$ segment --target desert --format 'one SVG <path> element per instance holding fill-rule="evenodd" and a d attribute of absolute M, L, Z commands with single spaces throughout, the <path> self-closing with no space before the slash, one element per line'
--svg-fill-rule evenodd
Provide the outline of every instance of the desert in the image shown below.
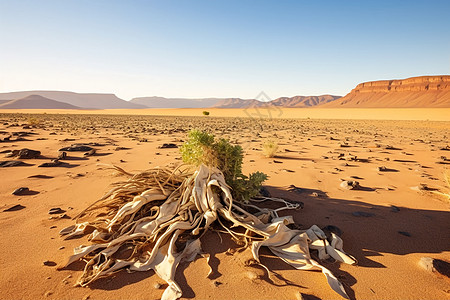
<path fill-rule="evenodd" d="M 288 118 L 251 117 L 238 110 L 231 116 L 202 116 L 199 109 L 194 117 L 192 108 L 183 117 L 180 109 L 176 115 L 131 115 L 102 113 L 62 110 L 57 113 L 15 112 L 2 112 L 0 116 L 2 161 L 21 162 L 25 165 L 1 167 L 2 178 L 0 189 L 2 197 L 1 225 L 4 231 L 1 242 L 2 270 L 0 284 L 5 299 L 45 298 L 52 299 L 159 299 L 167 285 L 153 271 L 129 273 L 123 270 L 110 277 L 98 279 L 86 288 L 74 286 L 83 269 L 83 263 L 79 262 L 61 270 L 56 269 L 65 263 L 75 247 L 88 243 L 86 237 L 64 240 L 58 233 L 61 229 L 74 224 L 73 218 L 90 204 L 99 199 L 110 189 L 112 183 L 126 179 L 106 166 L 112 164 L 134 174 L 153 167 L 181 163 L 180 147 L 191 129 L 206 130 L 244 148 L 244 173 L 263 171 L 270 177 L 264 184 L 271 195 L 303 204 L 303 209 L 279 213 L 293 216 L 296 225 L 305 230 L 315 224 L 322 228 L 329 225 L 336 226 L 343 232 L 344 250 L 358 261 L 357 266 L 321 261 L 340 280 L 351 299 L 442 299 L 449 296 L 449 280 L 444 273 L 426 271 L 419 263 L 424 256 L 443 261 L 450 261 L 449 236 L 449 200 L 433 191 L 449 193 L 443 175 L 450 163 L 449 144 L 450 123 L 431 110 L 426 120 L 377 120 L 376 115 L 362 119 L 304 118 L 302 114 Z M 249 252 L 232 252 L 239 247 L 225 234 L 212 231 L 202 237 L 202 249 L 209 254 L 213 272 L 208 276 L 208 265 L 205 258 L 199 257 L 191 263 L 180 263 L 175 278 L 183 292 L 183 298 L 214 299 L 334 299 L 341 297 L 330 288 L 320 272 L 296 270 L 266 250 L 261 250 L 261 261 L 274 273 L 270 275 L 262 267 L 248 265 Z M 58 158 L 59 150 L 77 144 L 87 146 L 81 152 L 67 151 L 54 167 L 39 167 Z M 263 143 L 270 138 L 280 146 L 273 159 L 262 155 Z M 6 157 L 22 149 L 39 151 L 39 155 Z M 358 189 L 348 189 L 342 182 L 358 181 Z M 29 189 L 12 195 L 21 186 Z M 163 144 L 174 144 L 176 148 L 164 148 Z M 85 155 L 91 147 L 95 152 Z"/>
<path fill-rule="evenodd" d="M 147 299 L 318 300 L 353 299 L 450 300 L 450 64 L 450 1 L 435 0 L 387 1 L 204 1 L 100 1 L 4 0 L 0 2 L 0 266 L 0 300 L 68 299 L 97 300 Z"/>

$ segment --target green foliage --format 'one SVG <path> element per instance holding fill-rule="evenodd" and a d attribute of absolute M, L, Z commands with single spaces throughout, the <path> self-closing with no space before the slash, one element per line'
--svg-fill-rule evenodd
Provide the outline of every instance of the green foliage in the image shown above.
<path fill-rule="evenodd" d="M 197 166 L 201 164 L 218 168 L 222 172 L 227 183 L 232 189 L 233 197 L 238 200 L 246 202 L 252 197 L 257 196 L 262 184 L 267 178 L 266 174 L 259 172 L 252 173 L 248 176 L 242 174 L 243 150 L 239 145 L 231 145 L 228 140 L 222 138 L 217 140 L 214 137 L 214 135 L 198 130 L 193 130 L 188 133 L 187 139 L 180 149 L 183 162 Z"/>
<path fill-rule="evenodd" d="M 202 114 L 206 116 L 210 115 L 210 112 L 206 111 L 201 112 L 204 113 Z"/>

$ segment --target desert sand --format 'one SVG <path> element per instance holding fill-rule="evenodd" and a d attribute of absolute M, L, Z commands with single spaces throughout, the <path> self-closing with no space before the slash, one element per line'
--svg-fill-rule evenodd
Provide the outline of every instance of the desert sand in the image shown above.
<path fill-rule="evenodd" d="M 1 198 L 0 223 L 3 233 L 0 240 L 0 290 L 4 299 L 160 299 L 165 284 L 153 271 L 132 273 L 120 272 L 113 277 L 100 279 L 87 288 L 73 286 L 83 267 L 82 261 L 58 272 L 57 266 L 64 264 L 76 246 L 87 243 L 86 238 L 63 240 L 57 232 L 75 222 L 72 218 L 110 189 L 110 184 L 125 179 L 102 165 L 112 164 L 134 173 L 156 166 L 180 162 L 179 148 L 161 149 L 163 143 L 173 143 L 180 146 L 189 130 L 195 128 L 204 129 L 242 146 L 245 151 L 244 173 L 262 171 L 270 176 L 265 185 L 272 195 L 305 203 L 302 210 L 284 212 L 292 215 L 300 228 L 306 229 L 315 224 L 319 226 L 334 225 L 343 230 L 344 250 L 359 260 L 356 266 L 321 262 L 339 278 L 351 299 L 450 299 L 450 278 L 425 270 L 417 264 L 423 256 L 450 261 L 450 201 L 433 194 L 433 190 L 448 192 L 443 179 L 443 172 L 450 167 L 450 109 L 288 109 L 276 110 L 264 109 L 209 109 L 211 116 L 201 116 L 202 109 L 116 110 L 53 110 L 45 114 L 43 110 L 0 111 L 0 161 L 23 161 L 26 165 L 1 168 L 0 192 Z M 322 299 L 340 299 L 329 287 L 322 274 L 316 271 L 298 271 L 276 258 L 268 251 L 262 251 L 262 262 L 278 275 L 269 277 L 263 268 L 245 266 L 249 252 L 227 255 L 226 251 L 237 247 L 227 235 L 211 232 L 203 238 L 203 250 L 210 254 L 214 273 L 207 279 L 208 268 L 205 259 L 200 257 L 191 264 L 180 264 L 176 279 L 183 289 L 183 298 L 210 299 Z M 95 154 L 85 157 L 82 152 L 69 152 L 60 165 L 46 168 L 38 166 L 57 157 L 59 148 L 85 142 L 97 150 Z M 267 158 L 262 155 L 261 144 L 268 139 L 276 140 L 280 148 L 275 158 Z M 5 157 L 10 151 L 25 148 L 41 151 L 39 157 L 28 159 Z M 357 180 L 362 188 L 355 190 L 341 188 L 342 180 Z M 13 190 L 27 186 L 30 190 L 20 195 L 12 195 Z M 52 208 L 61 208 L 61 214 L 48 214 Z"/>

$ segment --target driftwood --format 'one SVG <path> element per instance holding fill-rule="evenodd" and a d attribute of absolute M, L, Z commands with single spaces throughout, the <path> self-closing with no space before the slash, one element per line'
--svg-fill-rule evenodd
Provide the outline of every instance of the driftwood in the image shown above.
<path fill-rule="evenodd" d="M 110 275 L 124 268 L 130 271 L 145 271 L 153 269 L 168 285 L 161 299 L 177 299 L 182 296 L 181 288 L 174 280 L 177 267 L 181 261 L 192 261 L 202 252 L 200 239 L 213 223 L 217 223 L 236 240 L 251 248 L 254 259 L 259 263 L 259 249 L 264 246 L 269 248 L 274 254 L 298 270 L 321 269 L 331 288 L 344 298 L 348 298 L 343 286 L 330 271 L 311 258 L 310 249 L 318 250 L 319 259 L 331 257 L 341 262 L 355 265 L 356 261 L 342 250 L 342 240 L 334 234 L 328 240 L 323 231 L 315 225 L 307 230 L 292 230 L 287 227 L 294 222 L 291 216 L 279 217 L 278 211 L 286 209 L 298 209 L 301 205 L 274 198 L 261 198 L 252 202 L 270 200 L 282 203 L 282 207 L 275 209 L 260 208 L 254 204 L 243 205 L 233 201 L 230 189 L 219 170 L 202 165 L 194 172 L 157 168 L 134 175 L 115 167 L 119 171 L 131 177 L 128 181 L 120 183 L 102 198 L 82 212 L 77 219 L 77 224 L 61 230 L 60 234 L 66 238 L 89 234 L 90 245 L 77 247 L 65 266 L 82 259 L 87 263 L 77 285 L 86 286 L 98 278 Z M 250 207 L 255 213 L 248 212 Z"/>

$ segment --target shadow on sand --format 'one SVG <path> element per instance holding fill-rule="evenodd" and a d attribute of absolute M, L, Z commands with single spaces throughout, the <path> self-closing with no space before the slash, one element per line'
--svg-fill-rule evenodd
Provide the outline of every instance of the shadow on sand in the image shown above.
<path fill-rule="evenodd" d="M 450 250 L 450 245 L 448 241 L 448 229 L 450 225 L 450 212 L 413 209 L 400 207 L 393 208 L 386 206 L 368 204 L 361 201 L 343 199 L 329 198 L 324 191 L 301 188 L 301 192 L 293 190 L 283 190 L 272 187 L 267 187 L 273 197 L 279 197 L 295 202 L 303 202 L 305 207 L 301 210 L 280 212 L 280 215 L 293 215 L 296 224 L 302 229 L 306 229 L 315 224 L 322 228 L 328 225 L 338 226 L 343 232 L 344 250 L 357 259 L 359 268 L 386 268 L 386 266 L 371 259 L 371 257 L 382 256 L 386 253 L 401 255 L 416 253 L 439 253 Z M 216 256 L 220 253 L 224 253 L 229 249 L 240 249 L 227 234 L 221 234 L 221 240 L 215 232 L 209 232 L 202 238 L 204 251 L 210 255 L 210 265 L 213 271 L 209 278 L 214 280 L 223 276 L 218 270 L 220 262 Z M 91 289 L 116 290 L 128 284 L 135 283 L 154 275 L 154 271 L 128 273 L 121 270 L 112 277 L 100 279 L 90 285 Z M 283 278 L 277 271 L 292 269 L 292 267 L 273 255 L 268 249 L 262 248 L 260 253 L 262 263 L 275 273 L 271 274 L 277 278 L 276 282 L 267 276 L 260 278 L 275 286 L 292 285 L 305 288 Z M 357 281 L 351 274 L 339 269 L 339 264 L 326 261 L 320 261 L 323 265 L 332 271 L 339 280 L 343 283 L 350 298 L 355 300 L 355 294 L 352 287 Z M 183 298 L 195 298 L 195 292 L 188 286 L 184 273 L 190 264 L 181 262 L 176 273 L 176 282 L 181 286 L 183 293 Z M 78 262 L 65 269 L 79 270 L 83 269 L 83 264 Z M 277 207 L 277 203 L 266 203 L 264 207 Z M 363 195 L 366 191 L 351 191 Z M 406 232 L 411 236 L 406 236 L 398 232 Z M 363 212 L 362 216 L 357 216 L 356 212 Z M 318 299 L 311 295 L 304 295 L 313 297 L 308 299 Z M 310 193 L 317 193 L 313 197 Z"/>

